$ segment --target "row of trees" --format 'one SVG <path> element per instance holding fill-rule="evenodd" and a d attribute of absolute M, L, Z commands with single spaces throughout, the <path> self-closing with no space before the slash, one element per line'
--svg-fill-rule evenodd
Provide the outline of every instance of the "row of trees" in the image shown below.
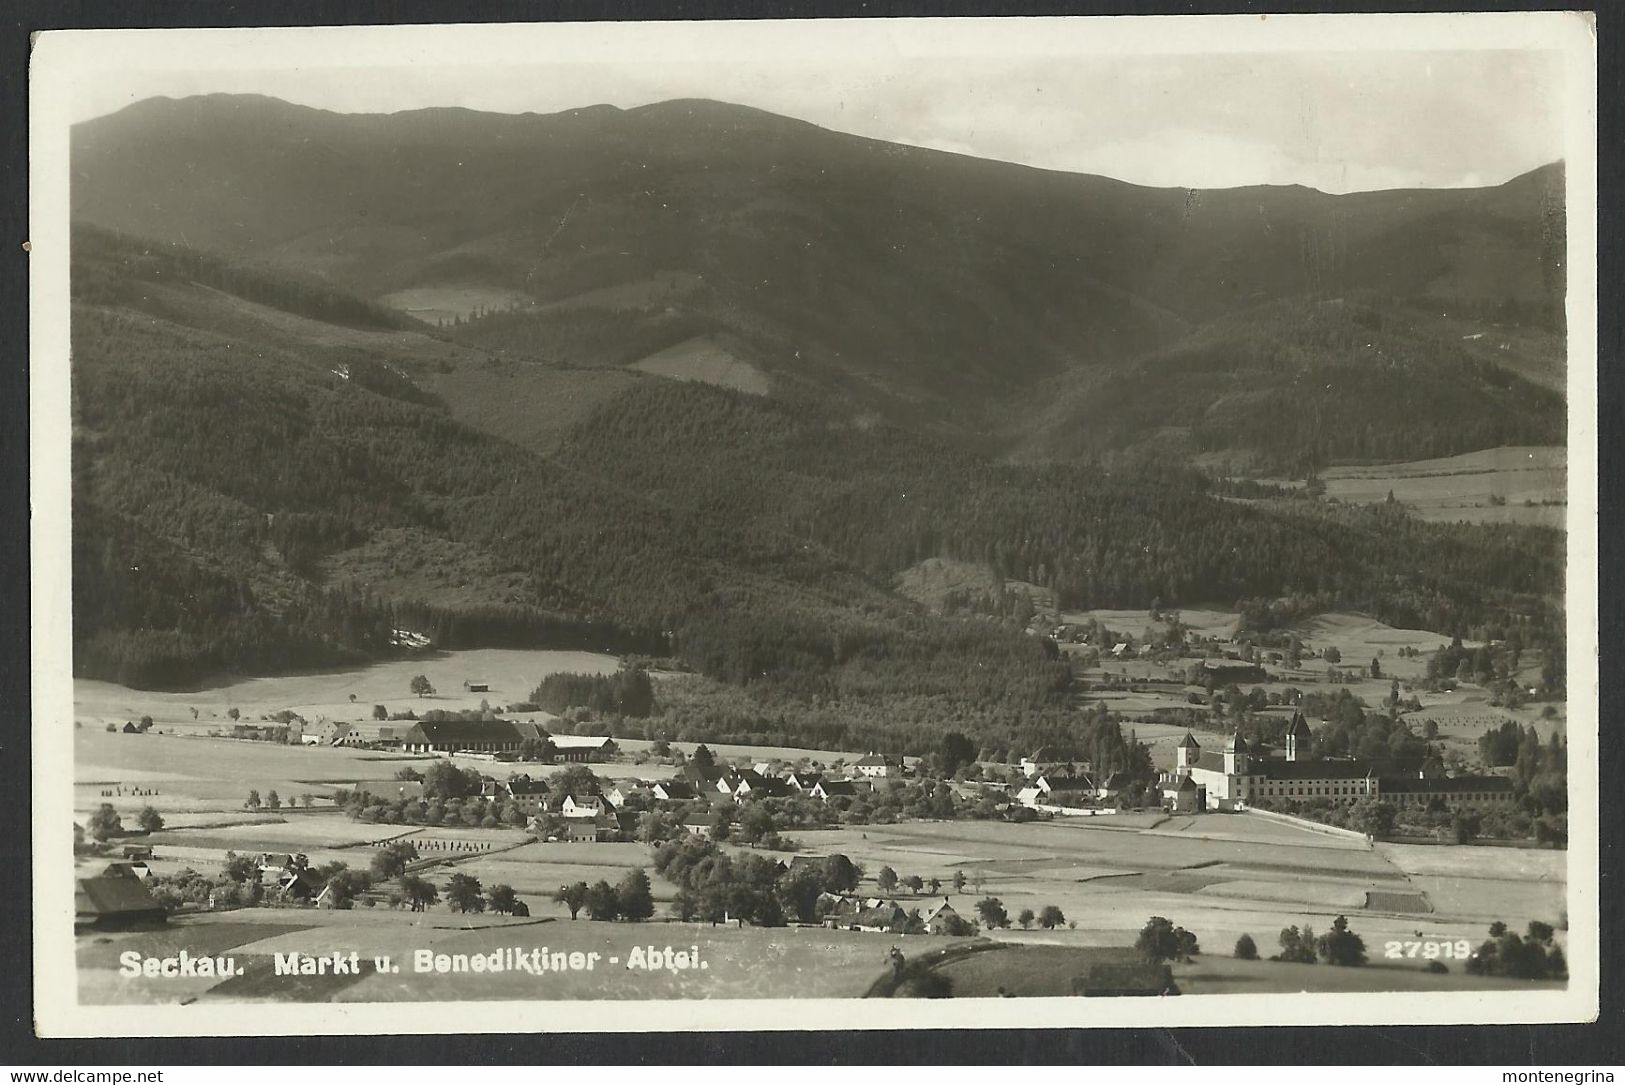
<path fill-rule="evenodd" d="M 1555 940 L 1553 925 L 1539 921 L 1531 921 L 1522 937 L 1499 921 L 1489 926 L 1489 936 L 1466 963 L 1466 972 L 1477 975 L 1500 976 L 1523 979 L 1566 979 L 1568 972 L 1565 955 Z"/>
<path fill-rule="evenodd" d="M 1280 952 L 1272 956 L 1271 960 L 1293 963 L 1313 964 L 1319 961 L 1342 967 L 1356 967 L 1366 964 L 1367 956 L 1364 940 L 1351 929 L 1346 916 L 1340 915 L 1335 918 L 1330 930 L 1317 936 L 1306 923 L 1301 929 L 1294 925 L 1281 930 L 1278 940 Z M 1234 954 L 1239 959 L 1257 959 L 1258 949 L 1249 935 L 1243 935 L 1236 943 Z"/>
<path fill-rule="evenodd" d="M 628 871 L 618 884 L 613 886 L 602 878 L 589 886 L 584 880 L 562 886 L 555 893 L 553 899 L 567 908 L 573 921 L 584 908 L 591 920 L 639 922 L 653 917 L 655 910 L 651 884 L 645 871 L 640 867 Z"/>

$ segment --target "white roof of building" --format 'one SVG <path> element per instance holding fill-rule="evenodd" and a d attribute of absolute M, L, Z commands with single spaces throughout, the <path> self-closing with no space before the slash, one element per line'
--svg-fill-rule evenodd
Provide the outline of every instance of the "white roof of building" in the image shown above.
<path fill-rule="evenodd" d="M 555 749 L 567 749 L 598 748 L 614 740 L 608 737 L 582 736 L 554 735 L 551 739 Z"/>

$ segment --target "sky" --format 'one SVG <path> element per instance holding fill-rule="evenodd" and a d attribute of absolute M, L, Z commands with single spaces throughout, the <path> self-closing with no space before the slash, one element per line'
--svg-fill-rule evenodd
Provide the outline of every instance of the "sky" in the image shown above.
<path fill-rule="evenodd" d="M 105 114 L 146 97 L 218 92 L 258 93 L 341 112 L 384 112 L 449 105 L 502 112 L 554 112 L 601 103 L 630 107 L 673 98 L 704 97 L 753 106 L 836 130 L 1045 168 L 1099 174 L 1145 185 L 1214 188 L 1256 184 L 1301 184 L 1333 193 L 1403 187 L 1466 187 L 1495 184 L 1564 156 L 1564 63 L 1556 51 L 1523 46 L 1517 33 L 1475 38 L 1428 23 L 1416 34 L 1358 18 L 1335 20 L 1251 20 L 952 20 L 953 26 L 905 20 L 804 24 L 586 24 L 507 28 L 413 28 L 396 37 L 370 27 L 348 38 L 338 31 L 140 32 L 139 48 L 104 37 L 107 58 L 76 84 L 75 119 Z"/>

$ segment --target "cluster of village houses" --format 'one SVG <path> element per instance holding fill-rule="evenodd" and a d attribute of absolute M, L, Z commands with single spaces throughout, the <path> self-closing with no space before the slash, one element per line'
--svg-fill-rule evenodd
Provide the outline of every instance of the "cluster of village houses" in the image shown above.
<path fill-rule="evenodd" d="M 1447 775 L 1437 758 L 1310 758 L 1306 752 L 1312 735 L 1301 712 L 1292 718 L 1281 750 L 1231 734 L 1217 750 L 1207 750 L 1189 733 L 1177 747 L 1175 767 L 1154 783 L 1164 809 L 1175 814 L 1244 809 L 1258 800 L 1354 799 L 1375 797 L 1404 806 L 1442 800 L 1453 805 L 1490 805 L 1513 801 L 1512 781 L 1499 775 Z M 482 776 L 481 796 L 514 804 L 551 840 L 594 842 L 625 839 L 636 831 L 636 815 L 622 809 L 634 794 L 644 793 L 657 802 L 691 805 L 682 827 L 694 836 L 711 838 L 723 820 L 721 803 L 737 804 L 761 798 L 801 796 L 827 803 L 882 789 L 910 773 L 902 758 L 872 752 L 854 763 L 843 779 L 797 768 L 775 773 L 766 761 L 747 768 L 687 763 L 676 778 L 648 783 L 623 781 L 593 793 L 561 791 L 523 772 L 502 781 Z M 613 738 L 551 735 L 533 722 L 498 720 L 419 721 L 403 731 L 366 739 L 414 753 L 512 761 L 528 739 L 551 742 L 556 762 L 607 762 L 620 754 Z M 1118 771 L 1097 778 L 1087 763 L 1047 757 L 1042 749 L 1020 760 L 1021 783 L 1013 789 L 997 783 L 963 785 L 1057 817 L 1109 813 L 1124 792 L 1141 783 Z M 78 880 L 79 918 L 93 924 L 108 916 L 149 916 L 162 910 L 145 890 L 146 855 L 130 852 L 97 877 Z M 327 886 L 292 856 L 269 854 L 258 857 L 268 891 L 279 899 L 321 902 Z M 898 930 L 904 914 L 898 902 L 877 898 L 835 897 L 826 902 L 830 923 L 855 929 Z M 314 732 L 318 741 L 341 746 L 363 741 L 349 724 L 324 722 Z M 946 928 L 957 918 L 945 899 L 921 916 L 928 931 Z"/>

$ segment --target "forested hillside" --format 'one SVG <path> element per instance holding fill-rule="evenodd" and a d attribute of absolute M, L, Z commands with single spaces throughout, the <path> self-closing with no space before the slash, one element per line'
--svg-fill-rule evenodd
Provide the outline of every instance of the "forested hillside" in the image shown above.
<path fill-rule="evenodd" d="M 1370 301 L 1294 299 L 1249 309 L 1204 325 L 1173 346 L 1142 357 L 1124 369 L 1104 375 L 1091 371 L 1064 378 L 1047 389 L 1040 423 L 1029 435 L 1023 453 L 1038 458 L 1069 458 L 1150 441 L 1166 450 L 1195 455 L 1245 451 L 1248 465 L 1301 477 L 1338 462 L 1386 462 L 1425 459 L 1466 450 L 1525 444 L 1562 444 L 1567 437 L 1564 396 L 1539 386 L 1471 352 L 1460 336 L 1427 329 L 1408 306 L 1378 306 Z"/>
<path fill-rule="evenodd" d="M 1248 614 L 1356 608 L 1393 624 L 1552 646 L 1561 635 L 1562 536 L 1537 528 L 1427 524 L 1397 507 L 1358 507 L 1211 479 L 1193 464 L 1304 474 L 1340 460 L 1405 459 L 1500 445 L 1562 442 L 1564 401 L 1518 374 L 1551 379 L 1562 358 L 1562 167 L 1554 166 L 1489 190 L 1328 195 L 1301 189 L 1157 190 L 858 139 L 751 110 L 702 101 L 513 118 L 442 109 L 382 117 L 341 116 L 251 97 L 148 102 L 77 128 L 74 136 L 73 379 L 75 673 L 147 687 L 188 688 L 234 674 L 356 663 L 400 653 L 398 629 L 425 635 L 436 647 L 561 647 L 674 658 L 693 671 L 662 708 L 698 734 L 919 748 L 950 727 L 998 748 L 1066 744 L 1076 737 L 1069 668 L 1013 607 L 937 615 L 893 590 L 900 574 L 936 557 L 1038 588 L 1065 608 L 1248 603 Z M 636 367 L 671 349 L 747 374 L 750 392 L 668 380 Z M 1103 764 L 1130 748 L 1114 724 L 1090 722 Z"/>
<path fill-rule="evenodd" d="M 769 679 L 813 694 L 856 658 L 906 658 L 923 672 L 966 653 L 965 631 L 946 631 L 888 589 L 895 573 L 929 556 L 951 556 L 1054 589 L 1065 606 L 1130 606 L 1149 602 L 1312 594 L 1404 624 L 1450 629 L 1548 613 L 1561 577 L 1557 537 L 1530 529 L 1429 526 L 1398 513 L 1286 501 L 1260 507 L 1207 496 L 1203 476 L 1169 463 L 1118 467 L 1000 465 L 949 441 L 701 385 L 642 379 L 602 405 L 545 456 L 459 424 L 400 367 L 384 367 L 391 381 L 356 381 L 354 349 L 308 342 L 303 349 L 172 322 L 130 306 L 81 303 L 74 316 L 76 557 L 83 582 L 81 670 L 138 682 L 185 682 L 223 665 L 260 668 L 385 651 L 391 624 L 426 629 L 441 643 L 546 643 L 645 651 L 675 650 L 701 670 L 739 683 Z M 115 274 L 119 249 L 85 246 L 78 266 Z M 192 285 L 185 312 L 241 301 Z M 399 588 L 409 572 L 463 589 L 411 594 Z M 166 630 L 170 640 L 118 636 L 118 630 Z M 1004 637 L 989 623 L 975 637 Z"/>
<path fill-rule="evenodd" d="M 248 95 L 140 102 L 74 128 L 72 198 L 75 221 L 221 252 L 257 270 L 286 270 L 364 299 L 474 307 L 446 321 L 453 341 L 511 359 L 588 367 L 628 366 L 693 337 L 710 336 L 785 399 L 811 398 L 845 418 L 877 418 L 1028 458 L 1075 460 L 1148 443 L 1273 474 L 1341 461 L 1450 455 L 1509 441 L 1546 444 L 1562 438 L 1561 402 L 1509 374 L 1562 383 L 1565 212 L 1561 163 L 1486 189 L 1377 192 L 1335 196 L 1290 186 L 1218 190 L 1155 189 L 862 139 L 740 106 L 698 100 L 519 117 L 440 108 L 381 116 L 330 113 Z"/>

